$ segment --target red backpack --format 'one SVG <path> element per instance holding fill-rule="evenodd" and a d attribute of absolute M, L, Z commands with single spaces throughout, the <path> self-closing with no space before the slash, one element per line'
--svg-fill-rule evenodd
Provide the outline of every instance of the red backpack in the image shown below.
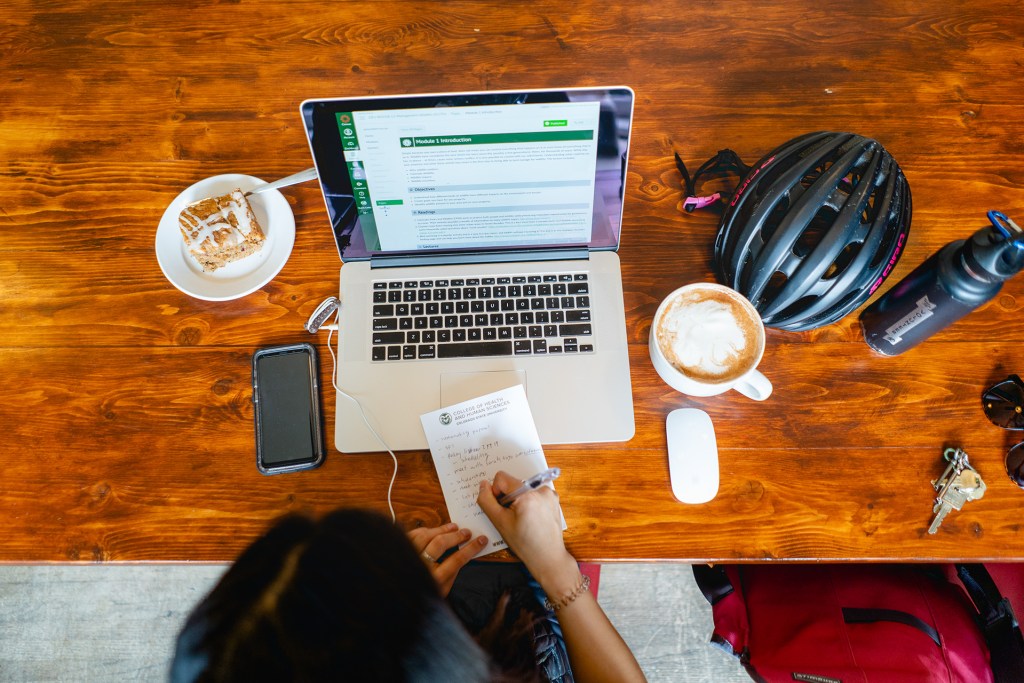
<path fill-rule="evenodd" d="M 951 568 L 928 565 L 761 565 L 693 567 L 696 581 L 712 606 L 715 627 L 711 641 L 737 657 L 755 681 L 802 681 L 814 683 L 1024 683 L 1024 642 L 1007 599 L 1003 598 L 982 565 L 957 565 L 958 582 Z"/>

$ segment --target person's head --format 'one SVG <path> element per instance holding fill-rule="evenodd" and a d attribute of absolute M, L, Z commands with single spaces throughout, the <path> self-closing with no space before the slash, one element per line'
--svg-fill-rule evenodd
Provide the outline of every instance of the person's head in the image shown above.
<path fill-rule="evenodd" d="M 170 678 L 172 682 L 253 680 L 354 681 L 491 681 L 488 659 L 443 602 L 433 578 L 404 534 L 380 514 L 344 509 L 316 521 L 301 517 L 287 517 L 249 547 L 192 613 L 179 636 Z"/>

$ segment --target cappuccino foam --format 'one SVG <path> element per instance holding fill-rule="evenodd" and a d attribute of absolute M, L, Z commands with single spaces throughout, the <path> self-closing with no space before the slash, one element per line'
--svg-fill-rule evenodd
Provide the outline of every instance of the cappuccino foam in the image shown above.
<path fill-rule="evenodd" d="M 665 306 L 657 324 L 656 333 L 658 345 L 665 358 L 679 371 L 695 380 L 707 383 L 721 383 L 731 381 L 745 374 L 756 365 L 763 350 L 763 331 L 759 320 L 738 294 L 711 287 L 699 287 L 682 292 Z"/>

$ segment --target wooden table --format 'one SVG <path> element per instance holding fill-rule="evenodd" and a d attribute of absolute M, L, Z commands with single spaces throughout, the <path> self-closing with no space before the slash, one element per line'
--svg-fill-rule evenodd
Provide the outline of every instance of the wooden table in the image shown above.
<path fill-rule="evenodd" d="M 242 2 L 181 7 L 162 2 L 15 2 L 5 4 L 0 32 L 0 480 L 2 561 L 226 561 L 282 513 L 363 505 L 383 512 L 392 463 L 386 455 L 343 455 L 331 449 L 323 468 L 302 474 L 262 477 L 255 468 L 250 380 L 250 356 L 257 347 L 310 340 L 301 327 L 318 302 L 336 291 L 339 265 L 321 196 L 314 183 L 284 190 L 298 222 L 295 248 L 282 272 L 262 290 L 234 301 L 214 304 L 183 295 L 162 276 L 154 254 L 154 231 L 166 206 L 182 189 L 204 177 L 236 171 L 272 180 L 311 166 L 297 107 L 305 97 L 621 84 L 633 86 L 637 99 L 621 251 L 637 431 L 629 443 L 547 448 L 549 462 L 565 471 L 559 482 L 571 551 L 589 560 L 922 560 L 938 558 L 1024 559 L 1023 492 L 1004 475 L 1003 454 L 1022 434 L 1001 431 L 984 419 L 978 395 L 987 384 L 1024 369 L 1024 276 L 1010 282 L 990 304 L 903 356 L 882 359 L 863 344 L 855 315 L 807 334 L 770 331 L 762 368 L 775 384 L 774 396 L 760 404 L 734 394 L 692 400 L 665 387 L 650 365 L 646 346 L 651 318 L 661 298 L 681 283 L 712 279 L 711 251 L 718 212 L 684 215 L 673 150 L 695 165 L 728 146 L 750 161 L 794 135 L 822 129 L 855 131 L 879 139 L 902 164 L 914 192 L 914 213 L 909 245 L 889 285 L 944 244 L 981 228 L 990 207 L 1024 220 L 1024 113 L 1022 85 L 1024 19 L 1016 2 L 820 3 L 608 2 Z M 677 503 L 669 492 L 664 417 L 679 407 L 701 407 L 714 418 L 720 451 L 722 488 L 714 502 L 696 507 Z M 984 499 L 950 515 L 934 537 L 926 534 L 943 447 L 962 445 L 989 485 Z M 393 498 L 401 523 L 435 525 L 448 519 L 429 452 L 403 452 Z M 322 364 L 327 431 L 333 432 L 334 397 L 327 361 Z"/>

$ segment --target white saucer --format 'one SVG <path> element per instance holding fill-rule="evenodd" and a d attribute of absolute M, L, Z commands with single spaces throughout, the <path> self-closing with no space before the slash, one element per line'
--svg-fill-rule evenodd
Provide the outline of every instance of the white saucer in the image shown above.
<path fill-rule="evenodd" d="M 213 272 L 206 272 L 188 252 L 178 226 L 178 216 L 187 204 L 203 198 L 226 194 L 237 188 L 244 192 L 265 183 L 260 178 L 239 174 L 224 174 L 201 180 L 181 192 L 168 206 L 157 228 L 155 246 L 157 259 L 164 276 L 178 289 L 195 298 L 211 301 L 224 301 L 239 298 L 259 289 L 274 278 L 287 262 L 294 244 L 295 232 L 294 215 L 285 197 L 277 190 L 270 190 L 248 197 L 254 213 L 267 238 L 260 252 L 222 267 Z"/>

